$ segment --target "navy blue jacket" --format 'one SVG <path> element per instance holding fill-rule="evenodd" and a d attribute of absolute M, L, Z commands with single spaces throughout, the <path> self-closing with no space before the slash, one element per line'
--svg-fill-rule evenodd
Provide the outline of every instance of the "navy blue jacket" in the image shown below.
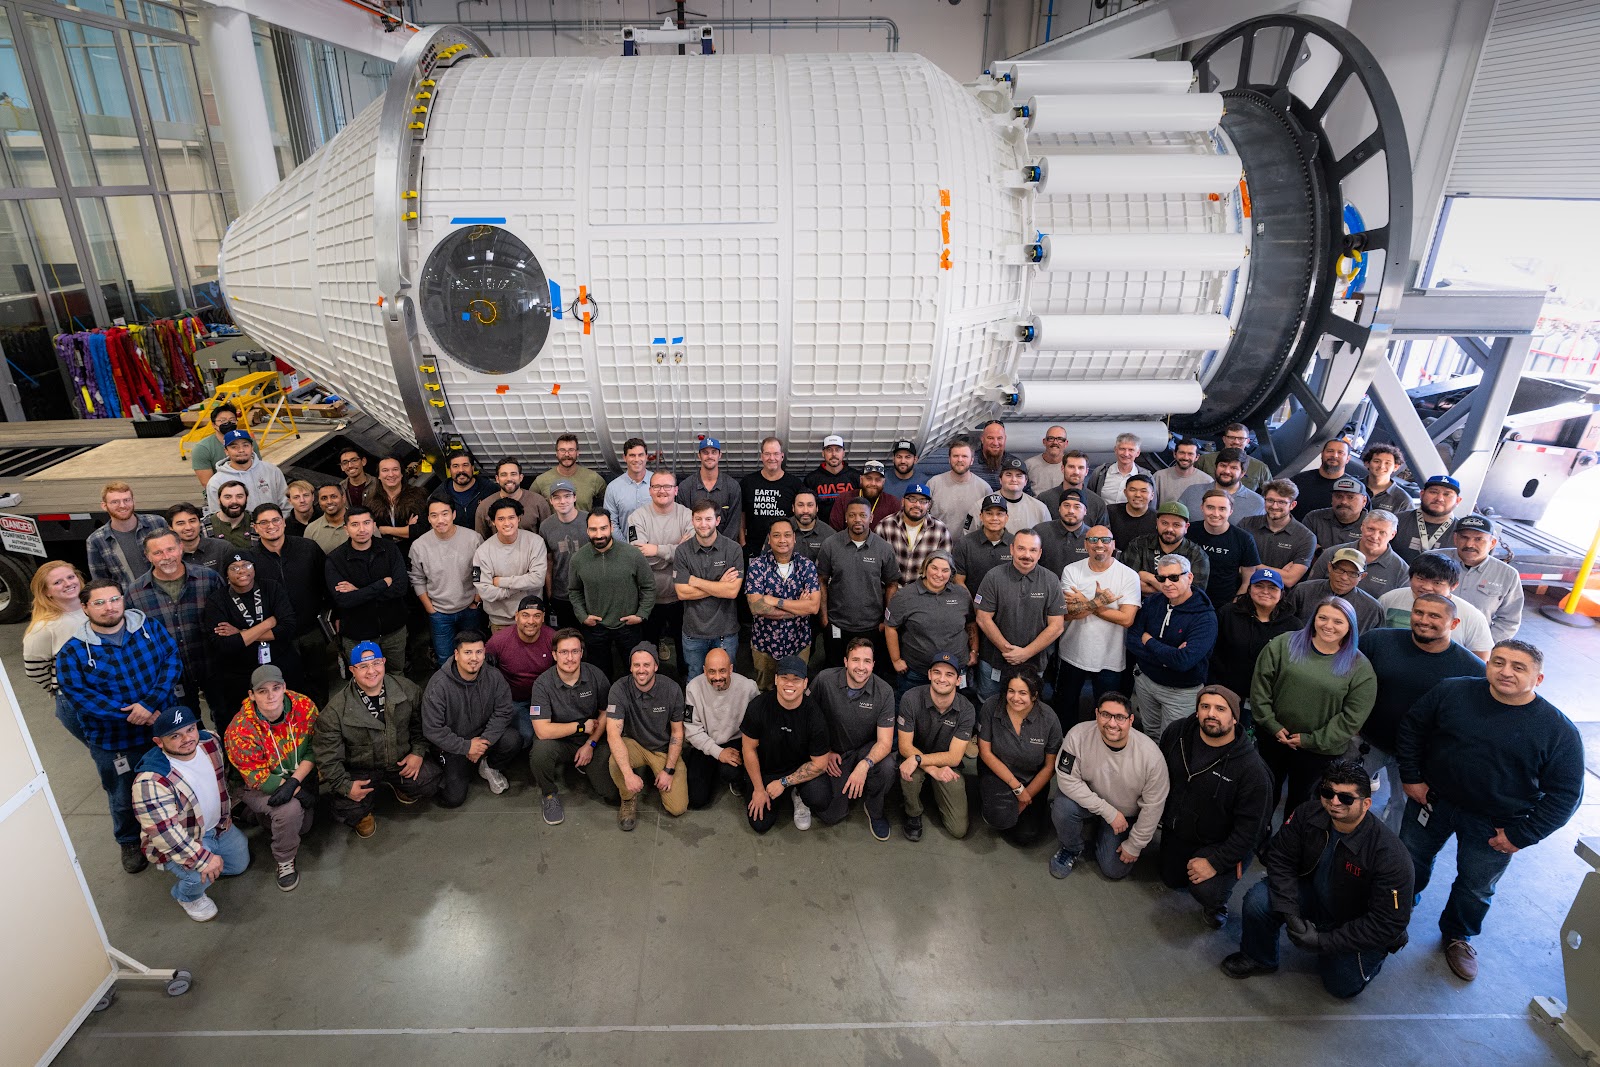
<path fill-rule="evenodd" d="M 1206 682 L 1209 662 L 1217 636 L 1217 620 L 1211 602 L 1199 588 L 1181 605 L 1171 605 L 1160 591 L 1147 597 L 1125 635 L 1126 648 L 1135 665 L 1156 684 L 1179 688 L 1199 686 Z M 1152 636 L 1149 642 L 1141 640 L 1146 632 Z"/>

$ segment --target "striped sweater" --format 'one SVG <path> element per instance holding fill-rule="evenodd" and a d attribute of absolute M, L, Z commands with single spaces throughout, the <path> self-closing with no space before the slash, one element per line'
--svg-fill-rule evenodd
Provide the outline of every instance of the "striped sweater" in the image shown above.
<path fill-rule="evenodd" d="M 55 655 L 77 629 L 87 621 L 84 613 L 79 610 L 29 628 L 23 637 L 23 657 L 25 672 L 29 680 L 42 687 L 47 694 L 54 696 L 58 690 L 55 667 Z"/>

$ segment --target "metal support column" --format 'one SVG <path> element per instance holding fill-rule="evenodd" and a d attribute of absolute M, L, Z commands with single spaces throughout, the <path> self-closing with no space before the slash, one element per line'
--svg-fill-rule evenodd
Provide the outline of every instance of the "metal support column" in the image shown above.
<path fill-rule="evenodd" d="M 260 199 L 280 181 L 273 143 L 273 133 L 258 67 L 249 13 L 241 8 L 203 3 L 200 13 L 204 27 L 203 43 L 207 53 L 230 170 L 241 214 Z"/>

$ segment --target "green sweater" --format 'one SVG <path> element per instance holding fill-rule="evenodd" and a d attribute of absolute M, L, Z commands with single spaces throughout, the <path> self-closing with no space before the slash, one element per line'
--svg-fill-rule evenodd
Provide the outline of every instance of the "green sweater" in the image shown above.
<path fill-rule="evenodd" d="M 1281 728 L 1302 735 L 1301 750 L 1321 755 L 1342 756 L 1351 738 L 1359 731 L 1374 706 L 1377 690 L 1376 673 L 1365 655 L 1358 654 L 1349 672 L 1343 677 L 1333 675 L 1331 668 L 1332 657 L 1313 651 L 1301 661 L 1291 662 L 1289 643 L 1292 634 L 1280 634 L 1269 641 L 1257 661 L 1249 695 L 1259 743 L 1266 744 Z"/>
<path fill-rule="evenodd" d="M 568 598 L 579 621 L 590 615 L 600 616 L 602 627 L 617 628 L 625 615 L 647 617 L 654 606 L 656 598 L 654 583 L 650 569 L 640 549 L 614 540 L 612 547 L 603 554 L 596 551 L 592 544 L 580 547 L 573 555 L 569 565 Z"/>

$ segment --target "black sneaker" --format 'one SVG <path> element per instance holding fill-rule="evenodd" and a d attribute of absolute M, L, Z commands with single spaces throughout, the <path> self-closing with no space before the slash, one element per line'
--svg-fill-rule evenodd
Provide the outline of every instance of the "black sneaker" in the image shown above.
<path fill-rule="evenodd" d="M 1221 963 L 1222 970 L 1230 977 L 1237 979 L 1244 979 L 1255 975 L 1276 973 L 1278 966 L 1264 964 L 1241 951 L 1229 955 Z"/>
<path fill-rule="evenodd" d="M 141 872 L 149 866 L 149 861 L 142 852 L 140 845 L 136 844 L 122 844 L 121 849 L 121 863 L 124 870 L 130 874 L 136 874 Z"/>
<path fill-rule="evenodd" d="M 1226 923 L 1228 912 L 1228 906 L 1224 905 L 1216 908 L 1205 908 L 1202 915 L 1203 921 L 1208 928 L 1215 930 L 1222 929 Z"/>
<path fill-rule="evenodd" d="M 294 860 L 276 863 L 276 881 L 279 889 L 286 892 L 296 889 L 298 883 L 298 875 Z"/>
<path fill-rule="evenodd" d="M 907 816 L 903 824 L 903 835 L 908 841 L 915 842 L 920 841 L 923 835 L 923 822 L 921 816 Z"/>

